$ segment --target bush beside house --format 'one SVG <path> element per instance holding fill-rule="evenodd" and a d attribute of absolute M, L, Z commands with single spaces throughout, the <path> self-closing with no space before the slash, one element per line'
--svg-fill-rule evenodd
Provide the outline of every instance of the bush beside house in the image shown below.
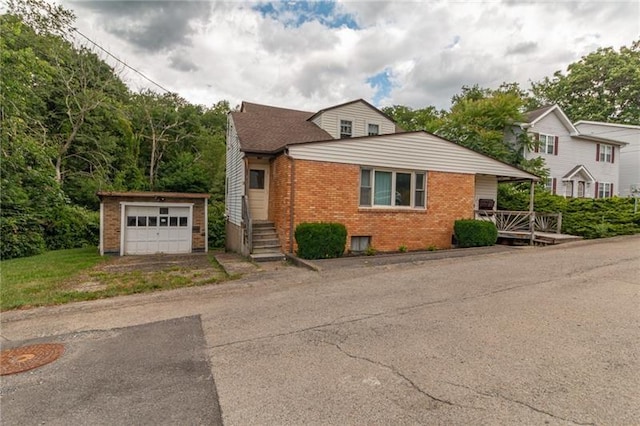
<path fill-rule="evenodd" d="M 454 224 L 454 233 L 458 243 L 458 246 L 462 248 L 470 247 L 491 246 L 495 244 L 497 240 L 498 234 L 497 228 L 493 222 L 480 220 L 466 219 L 464 220 L 457 220 Z"/>
<path fill-rule="evenodd" d="M 298 245 L 297 253 L 299 257 L 306 259 L 315 259 L 340 257 L 344 253 L 347 236 L 347 231 L 345 225 L 338 223 L 300 223 L 295 230 L 295 238 Z"/>

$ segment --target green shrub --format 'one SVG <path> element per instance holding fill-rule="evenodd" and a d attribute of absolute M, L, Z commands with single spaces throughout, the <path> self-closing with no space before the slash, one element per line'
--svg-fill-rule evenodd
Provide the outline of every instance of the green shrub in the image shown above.
<path fill-rule="evenodd" d="M 369 246 L 365 249 L 364 254 L 367 256 L 373 256 L 377 254 L 377 250 L 372 246 Z"/>
<path fill-rule="evenodd" d="M 214 202 L 209 204 L 208 209 L 208 244 L 209 248 L 223 248 L 225 245 L 226 226 L 225 211 L 225 206 L 223 202 Z"/>
<path fill-rule="evenodd" d="M 551 194 L 546 191 L 535 191 L 534 210 L 540 213 L 562 213 L 562 233 L 580 236 L 588 239 L 640 233 L 640 214 L 634 214 L 634 199 L 615 197 L 602 199 L 582 198 L 568 198 Z M 498 210 L 515 210 L 524 211 L 528 210 L 529 196 L 529 190 L 527 186 L 520 187 L 516 185 L 500 184 L 498 190 Z"/>
<path fill-rule="evenodd" d="M 63 204 L 52 208 L 43 213 L 45 216 L 42 221 L 43 234 L 47 250 L 55 250 L 86 247 L 98 245 L 100 224 L 99 213 L 75 205 Z"/>
<path fill-rule="evenodd" d="M 457 220 L 454 224 L 454 231 L 459 247 L 467 247 L 490 246 L 496 243 L 498 234 L 496 226 L 493 222 L 469 219 L 470 220 Z"/>
<path fill-rule="evenodd" d="M 408 251 L 408 247 L 405 245 L 401 245 L 400 247 L 399 245 L 398 251 L 401 253 L 406 253 Z"/>
<path fill-rule="evenodd" d="M 297 253 L 299 257 L 306 259 L 332 258 L 339 257 L 344 253 L 347 237 L 347 231 L 344 225 L 337 223 L 300 223 L 295 230 L 295 238 L 298 245 L 298 249 Z"/>
<path fill-rule="evenodd" d="M 5 260 L 15 258 L 31 256 L 42 253 L 45 249 L 45 243 L 40 226 L 35 217 L 27 215 L 24 216 L 0 217 L 0 259 Z"/>

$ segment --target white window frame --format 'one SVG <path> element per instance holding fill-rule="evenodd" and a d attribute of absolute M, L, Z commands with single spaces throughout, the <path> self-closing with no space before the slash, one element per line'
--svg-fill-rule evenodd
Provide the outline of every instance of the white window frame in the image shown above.
<path fill-rule="evenodd" d="M 366 124 L 366 128 L 367 136 L 376 136 L 381 134 L 381 124 L 376 122 L 367 122 Z M 373 134 L 371 134 L 370 130 L 370 126 L 376 126 L 377 128 L 377 133 Z"/>
<path fill-rule="evenodd" d="M 612 185 L 614 185 L 610 182 L 599 182 L 598 185 L 598 191 L 597 198 L 610 198 L 613 196 L 612 189 Z"/>
<path fill-rule="evenodd" d="M 338 134 L 340 139 L 347 138 L 352 138 L 354 134 L 354 121 L 351 119 L 344 118 L 340 118 L 338 121 Z M 350 133 L 343 133 L 342 128 L 343 130 L 343 122 L 345 123 L 349 123 L 350 131 Z"/>
<path fill-rule="evenodd" d="M 540 147 L 539 152 L 544 154 L 553 155 L 555 154 L 555 136 L 546 134 L 539 134 L 538 139 L 540 143 Z"/>
<path fill-rule="evenodd" d="M 601 162 L 612 163 L 613 153 L 614 146 L 606 144 L 600 144 L 599 153 L 599 161 Z"/>
<path fill-rule="evenodd" d="M 361 167 L 360 180 L 358 188 L 359 192 L 359 208 L 389 209 L 425 210 L 427 202 L 427 171 L 406 170 L 368 167 Z M 383 205 L 375 204 L 375 172 L 381 172 L 392 173 L 391 182 L 392 191 L 396 193 L 396 177 L 398 173 L 403 174 L 410 174 L 411 178 L 410 189 L 410 201 L 409 205 L 396 205 L 396 197 L 392 196 L 390 205 Z M 369 186 L 365 187 L 369 189 L 369 203 L 363 204 L 361 197 L 363 188 L 362 184 L 362 175 L 363 171 L 369 171 Z M 423 193 L 423 205 L 416 206 L 416 192 L 419 191 Z M 416 188 L 417 175 L 423 175 L 423 188 Z"/>

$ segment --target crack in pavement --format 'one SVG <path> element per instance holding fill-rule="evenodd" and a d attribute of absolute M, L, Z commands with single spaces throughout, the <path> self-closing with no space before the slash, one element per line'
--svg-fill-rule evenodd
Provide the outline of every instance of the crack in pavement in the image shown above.
<path fill-rule="evenodd" d="M 564 418 L 544 410 L 538 408 L 533 406 L 528 403 L 514 399 L 501 395 L 497 393 L 491 393 L 483 392 L 468 386 L 450 382 L 446 381 L 443 382 L 456 387 L 460 387 L 471 391 L 477 394 L 488 397 L 493 398 L 497 398 L 513 403 L 526 407 L 538 413 L 546 415 L 559 420 L 582 426 L 593 426 L 596 424 L 592 422 L 586 423 L 577 421 L 570 419 Z"/>
<path fill-rule="evenodd" d="M 339 319 L 347 317 L 343 315 L 329 322 L 294 330 L 286 332 L 271 334 L 244 339 L 208 346 L 207 349 L 213 349 L 245 343 L 262 340 L 293 335 L 332 326 L 358 322 L 382 316 L 396 316 L 405 315 L 410 312 L 428 306 L 442 304 L 450 302 L 464 302 L 470 300 L 488 297 L 497 294 L 528 287 L 534 287 L 555 282 L 556 278 L 550 278 L 546 280 L 532 283 L 528 283 L 501 288 L 473 295 L 466 295 L 444 298 L 396 308 L 389 311 L 372 314 L 362 314 L 356 318 L 349 320 L 339 321 Z M 605 264 L 579 270 L 571 271 L 568 273 L 569 277 L 573 278 L 603 267 L 614 266 L 627 261 L 636 259 L 636 257 L 620 259 Z"/>
<path fill-rule="evenodd" d="M 388 370 L 393 374 L 401 378 L 411 386 L 416 391 L 434 401 L 450 406 L 464 408 L 468 408 L 480 410 L 485 410 L 482 408 L 463 405 L 455 403 L 445 399 L 439 398 L 427 392 L 421 388 L 412 380 L 392 365 L 388 365 L 378 361 L 362 356 L 356 355 L 347 351 L 340 344 L 324 341 L 322 342 L 328 345 L 333 346 L 350 358 L 367 362 L 377 366 Z"/>

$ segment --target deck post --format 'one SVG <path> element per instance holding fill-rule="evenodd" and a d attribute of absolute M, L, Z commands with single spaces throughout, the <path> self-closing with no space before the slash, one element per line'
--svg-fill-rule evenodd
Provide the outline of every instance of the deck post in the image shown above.
<path fill-rule="evenodd" d="M 557 224 L 557 228 L 556 233 L 559 234 L 561 233 L 562 225 L 562 212 L 559 212 L 558 215 Z"/>
<path fill-rule="evenodd" d="M 535 221 L 534 202 L 535 184 L 534 180 L 530 180 L 530 189 L 529 212 L 529 219 L 530 245 L 534 245 L 535 234 Z"/>

